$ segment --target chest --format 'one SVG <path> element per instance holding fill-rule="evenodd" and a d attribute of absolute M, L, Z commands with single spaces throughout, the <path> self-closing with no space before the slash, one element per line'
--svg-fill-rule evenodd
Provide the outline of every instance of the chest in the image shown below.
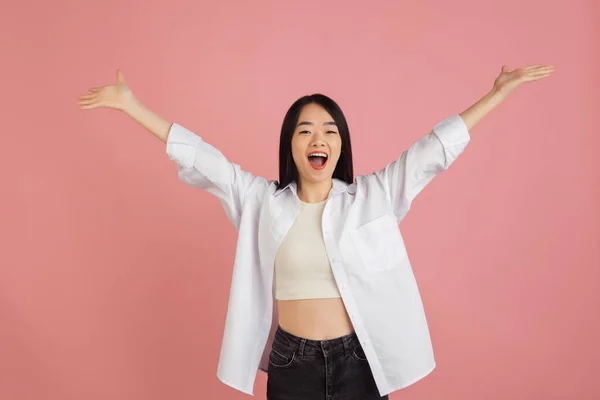
<path fill-rule="evenodd" d="M 393 217 L 392 210 L 386 201 L 375 196 L 367 199 L 358 195 L 338 194 L 329 198 L 323 208 L 320 218 L 320 227 L 329 259 L 338 261 L 347 273 L 361 276 L 377 271 L 393 269 L 406 255 L 404 243 L 396 222 Z M 301 205 L 295 194 L 285 193 L 264 203 L 260 213 L 258 228 L 258 241 L 261 269 L 270 274 L 274 266 L 275 257 L 282 242 L 298 218 L 302 218 Z"/>

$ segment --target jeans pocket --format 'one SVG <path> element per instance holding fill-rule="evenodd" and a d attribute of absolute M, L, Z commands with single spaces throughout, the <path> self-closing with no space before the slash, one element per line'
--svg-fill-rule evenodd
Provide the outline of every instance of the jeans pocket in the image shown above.
<path fill-rule="evenodd" d="M 366 356 L 362 347 L 360 343 L 357 344 L 357 345 L 353 347 L 352 352 L 352 357 L 356 360 L 360 362 L 366 362 L 367 360 Z"/>
<path fill-rule="evenodd" d="M 282 348 L 281 346 L 277 346 L 273 345 L 269 355 L 269 364 L 276 368 L 286 368 L 292 365 L 296 356 L 296 352 L 286 348 Z"/>

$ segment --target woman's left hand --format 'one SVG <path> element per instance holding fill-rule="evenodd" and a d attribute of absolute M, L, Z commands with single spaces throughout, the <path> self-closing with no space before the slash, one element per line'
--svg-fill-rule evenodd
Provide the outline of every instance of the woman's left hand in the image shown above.
<path fill-rule="evenodd" d="M 494 90 L 498 93 L 505 97 L 516 88 L 523 83 L 540 80 L 549 76 L 554 72 L 554 66 L 542 65 L 532 65 L 511 70 L 510 71 L 506 65 L 504 65 L 499 76 L 494 80 Z"/>
<path fill-rule="evenodd" d="M 536 81 L 548 77 L 554 72 L 554 66 L 538 65 L 533 65 L 515 69 L 511 71 L 504 65 L 499 76 L 495 79 L 493 87 L 486 95 L 461 113 L 460 116 L 465 123 L 469 131 L 486 115 L 500 103 L 505 99 L 507 95 L 524 82 Z"/>

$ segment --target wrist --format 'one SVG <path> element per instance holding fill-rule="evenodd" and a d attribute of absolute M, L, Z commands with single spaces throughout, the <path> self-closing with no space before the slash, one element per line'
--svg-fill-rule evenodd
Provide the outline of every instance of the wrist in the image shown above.
<path fill-rule="evenodd" d="M 493 107 L 503 101 L 506 96 L 506 94 L 500 89 L 494 86 L 488 93 L 485 97 L 488 101 L 489 105 Z"/>
<path fill-rule="evenodd" d="M 505 88 L 494 85 L 490 92 L 488 94 L 490 98 L 498 102 L 499 102 L 505 99 L 508 94 L 509 91 Z"/>
<path fill-rule="evenodd" d="M 123 101 L 123 102 L 120 108 L 122 112 L 123 112 L 129 116 L 132 117 L 143 107 L 142 103 L 136 98 L 132 95 L 129 99 Z"/>

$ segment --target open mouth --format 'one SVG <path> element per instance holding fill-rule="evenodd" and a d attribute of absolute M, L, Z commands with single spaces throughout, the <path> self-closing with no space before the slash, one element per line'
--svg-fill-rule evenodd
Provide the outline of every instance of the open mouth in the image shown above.
<path fill-rule="evenodd" d="M 319 170 L 324 169 L 327 163 L 328 157 L 326 153 L 313 153 L 308 156 L 308 158 L 309 162 L 313 168 Z"/>

